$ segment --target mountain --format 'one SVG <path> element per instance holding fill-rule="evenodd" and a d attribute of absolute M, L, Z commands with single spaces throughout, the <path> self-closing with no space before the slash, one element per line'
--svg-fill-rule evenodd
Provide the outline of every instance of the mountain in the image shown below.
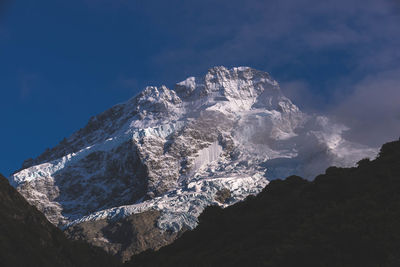
<path fill-rule="evenodd" d="M 400 227 L 400 141 L 388 143 L 383 146 L 377 159 L 372 161 L 365 159 L 359 162 L 358 167 L 348 168 L 329 167 L 325 174 L 317 176 L 312 183 L 297 176 L 291 176 L 284 180 L 273 180 L 257 197 L 249 197 L 244 201 L 224 209 L 215 206 L 207 208 L 201 215 L 199 225 L 196 229 L 187 232 L 172 244 L 155 252 L 150 251 L 134 256 L 132 261 L 124 266 L 282 266 L 324 266 L 328 267 L 345 266 L 400 266 Z"/>
<path fill-rule="evenodd" d="M 93 248 L 81 242 L 67 240 L 62 231 L 49 222 L 42 213 L 32 206 L 8 183 L 7 179 L 0 175 L 0 265 L 4 267 L 29 266 L 47 266 L 51 267 L 58 266 L 67 267 L 88 266 L 117 266 L 117 261 L 113 259 L 100 249 Z"/>
<path fill-rule="evenodd" d="M 305 114 L 283 94 L 277 82 L 267 73 L 247 67 L 231 68 L 215 67 L 210 69 L 204 77 L 190 77 L 179 83 L 172 89 L 150 86 L 131 99 L 91 118 L 86 126 L 36 158 L 25 161 L 22 168 L 9 178 L 11 184 L 33 205 L 43 212 L 50 221 L 64 230 L 71 238 L 85 240 L 127 260 L 132 255 L 149 248 L 157 249 L 173 241 L 185 231 L 196 227 L 200 213 L 208 206 L 213 205 L 224 207 L 234 204 L 250 195 L 256 195 L 268 184 L 269 180 L 295 174 L 311 179 L 330 165 L 343 166 L 352 166 L 364 156 L 374 157 L 377 151 L 345 140 L 342 135 L 348 128 L 331 122 L 327 117 Z"/>

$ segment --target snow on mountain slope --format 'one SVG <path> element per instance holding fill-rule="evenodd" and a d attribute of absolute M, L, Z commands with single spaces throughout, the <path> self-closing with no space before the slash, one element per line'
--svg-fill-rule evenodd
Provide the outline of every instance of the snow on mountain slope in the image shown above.
<path fill-rule="evenodd" d="M 157 223 L 159 229 L 177 231 L 183 228 L 192 228 L 196 226 L 198 216 L 207 205 L 230 205 L 262 190 L 268 183 L 268 179 L 283 178 L 290 174 L 297 174 L 311 179 L 330 165 L 350 166 L 364 157 L 374 157 L 377 150 L 364 147 L 344 140 L 342 134 L 347 128 L 331 123 L 328 118 L 304 114 L 282 93 L 277 82 L 266 73 L 246 67 L 227 69 L 223 67 L 213 67 L 203 78 L 191 77 L 180 83 L 172 90 L 165 87 L 148 87 L 135 97 L 90 119 L 88 124 L 52 149 L 46 151 L 37 158 L 25 161 L 21 170 L 10 177 L 10 181 L 28 201 L 38 207 L 52 223 L 64 228 L 79 223 L 104 219 L 115 220 L 151 209 L 159 210 L 162 214 Z M 217 200 L 218 192 L 230 191 L 230 197 L 222 202 Z"/>

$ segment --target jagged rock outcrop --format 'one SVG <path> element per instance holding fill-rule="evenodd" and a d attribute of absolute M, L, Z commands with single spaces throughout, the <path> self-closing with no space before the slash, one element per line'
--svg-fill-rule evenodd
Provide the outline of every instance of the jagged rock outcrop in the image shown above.
<path fill-rule="evenodd" d="M 10 181 L 28 201 L 38 207 L 52 223 L 66 229 L 89 221 L 98 223 L 92 229 L 102 229 L 103 221 L 114 222 L 130 216 L 152 210 L 160 211 L 155 226 L 162 231 L 178 232 L 184 229 L 193 229 L 197 224 L 197 218 L 204 208 L 210 205 L 229 206 L 252 194 L 258 194 L 268 183 L 268 179 L 296 174 L 311 178 L 330 165 L 349 166 L 365 156 L 373 156 L 376 151 L 347 141 L 341 136 L 346 127 L 331 123 L 328 118 L 304 114 L 282 92 L 278 84 L 269 74 L 246 67 L 227 69 L 223 67 L 214 67 L 202 78 L 191 77 L 177 84 L 173 90 L 166 87 L 148 87 L 135 97 L 92 118 L 86 126 L 38 157 L 25 162 L 22 169 L 11 176 Z M 88 234 L 82 235 L 83 239 L 95 238 Z M 118 244 L 110 241 L 114 251 Z M 229 197 L 224 194 L 220 193 L 229 190 Z"/>

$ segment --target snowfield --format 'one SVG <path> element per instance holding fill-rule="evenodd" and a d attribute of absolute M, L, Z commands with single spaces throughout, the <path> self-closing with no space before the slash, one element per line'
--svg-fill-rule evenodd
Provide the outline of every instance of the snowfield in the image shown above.
<path fill-rule="evenodd" d="M 160 229 L 176 232 L 183 228 L 193 229 L 197 224 L 197 218 L 207 205 L 217 205 L 226 207 L 244 199 L 249 195 L 256 195 L 268 184 L 268 180 L 295 174 L 311 179 L 330 165 L 352 166 L 363 157 L 375 157 L 378 150 L 346 141 L 342 134 L 348 129 L 344 126 L 332 123 L 327 117 L 305 114 L 283 94 L 278 84 L 269 74 L 246 67 L 227 69 L 223 67 L 214 67 L 203 77 L 190 77 L 179 83 L 171 90 L 164 86 L 156 87 L 147 87 L 135 97 L 90 119 L 88 124 L 52 149 L 46 151 L 36 159 L 27 160 L 20 171 L 9 177 L 10 182 L 31 203 L 44 213 L 51 222 L 63 228 L 86 221 L 95 221 L 101 219 L 115 220 L 152 209 L 159 210 L 162 214 L 157 224 Z M 217 199 L 218 193 L 229 190 L 230 195 L 222 201 Z"/>

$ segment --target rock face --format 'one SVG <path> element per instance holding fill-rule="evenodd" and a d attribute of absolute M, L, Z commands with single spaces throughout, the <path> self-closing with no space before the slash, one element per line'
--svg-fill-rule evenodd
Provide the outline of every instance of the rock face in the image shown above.
<path fill-rule="evenodd" d="M 68 239 L 63 235 L 62 231 L 50 223 L 41 212 L 27 202 L 8 182 L 0 173 L 0 263 L 2 267 L 26 266 L 63 267 L 79 267 L 102 266 L 107 267 L 118 266 L 118 261 L 97 248 L 93 248 L 82 242 L 74 242 Z"/>
<path fill-rule="evenodd" d="M 71 239 L 80 240 L 86 240 L 91 244 L 95 246 L 104 248 L 104 250 L 113 255 L 116 255 L 124 261 L 129 260 L 132 255 L 137 254 L 148 249 L 152 249 L 156 250 L 164 246 L 169 244 L 181 235 L 185 229 L 178 232 L 167 231 L 163 231 L 157 227 L 157 220 L 161 215 L 160 211 L 150 210 L 137 214 L 133 214 L 120 220 L 114 221 L 108 221 L 104 219 L 95 221 L 86 221 L 82 223 L 73 225 L 65 230 L 66 235 Z"/>
<path fill-rule="evenodd" d="M 121 243 L 109 237 L 110 245 L 92 240 L 105 237 L 87 232 L 85 224 L 99 231 L 105 227 L 104 222 L 117 222 L 132 215 L 154 210 L 159 212 L 155 225 L 159 230 L 177 233 L 184 229 L 193 229 L 197 224 L 197 217 L 207 205 L 218 205 L 224 207 L 236 203 L 251 194 L 257 194 L 268 184 L 268 180 L 293 174 L 311 178 L 330 165 L 348 166 L 367 156 L 374 156 L 377 151 L 348 142 L 341 137 L 345 127 L 331 123 L 328 118 L 304 114 L 282 93 L 277 82 L 266 73 L 246 67 L 227 69 L 223 67 L 214 67 L 202 78 L 191 77 L 177 84 L 173 90 L 164 87 L 148 87 L 135 97 L 92 118 L 86 126 L 35 159 L 25 161 L 22 169 L 8 179 L 27 200 L 43 212 L 51 222 L 65 229 L 81 226 L 80 236 L 119 255 L 124 254 Z M 157 240 L 152 246 L 156 248 L 160 244 Z M 79 234 L 70 234 L 75 237 Z"/>
<path fill-rule="evenodd" d="M 268 267 L 309 266 L 324 266 L 328 267 L 347 266 L 373 267 L 378 266 L 399 266 L 400 260 L 399 248 L 400 240 L 400 230 L 398 226 L 400 219 L 400 140 L 383 145 L 378 158 L 372 161 L 365 159 L 358 163 L 358 167 L 348 168 L 331 167 L 312 181 L 308 181 L 296 176 L 289 177 L 284 180 L 274 180 L 258 195 L 224 209 L 217 207 L 208 207 L 199 218 L 199 227 L 183 235 L 180 239 L 156 252 L 146 252 L 136 256 L 124 266 L 158 267 L 167 266 L 263 266 Z"/>

